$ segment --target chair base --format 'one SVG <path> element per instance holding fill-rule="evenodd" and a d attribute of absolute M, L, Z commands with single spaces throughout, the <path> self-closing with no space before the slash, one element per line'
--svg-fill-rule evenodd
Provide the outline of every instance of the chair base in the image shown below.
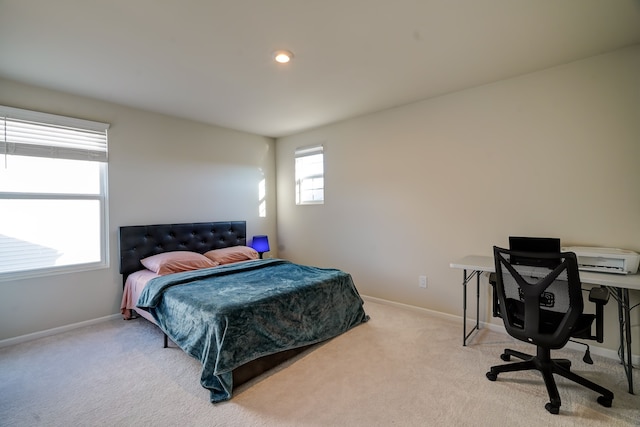
<path fill-rule="evenodd" d="M 546 386 L 550 401 L 545 406 L 548 412 L 558 415 L 561 401 L 557 387 L 554 379 L 553 374 L 559 375 L 601 394 L 597 399 L 597 402 L 604 407 L 611 407 L 614 396 L 612 392 L 593 382 L 570 371 L 571 361 L 564 359 L 552 359 L 550 356 L 550 350 L 541 347 L 537 347 L 537 355 L 533 356 L 517 351 L 509 349 L 505 349 L 504 353 L 500 356 L 502 360 L 509 361 L 513 356 L 523 360 L 522 362 L 493 366 L 486 374 L 487 378 L 492 381 L 496 381 L 498 374 L 505 372 L 511 372 L 534 369 L 541 372 Z"/>

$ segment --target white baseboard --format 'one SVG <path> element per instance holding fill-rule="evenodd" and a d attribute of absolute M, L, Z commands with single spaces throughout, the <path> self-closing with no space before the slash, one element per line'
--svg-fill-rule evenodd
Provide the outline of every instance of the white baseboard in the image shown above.
<path fill-rule="evenodd" d="M 401 303 L 364 295 L 361 296 L 363 300 L 397 307 L 419 312 L 425 313 L 439 317 L 462 322 L 462 316 L 459 316 Z M 592 354 L 618 361 L 620 360 L 617 351 L 594 345 L 590 342 L 588 342 Z M 480 328 L 487 328 L 492 331 L 508 335 L 503 325 L 484 322 L 480 322 Z M 565 347 L 580 351 L 584 351 L 585 347 L 576 343 L 570 342 Z M 640 365 L 640 355 L 632 355 L 632 362 L 635 366 Z"/>
<path fill-rule="evenodd" d="M 365 295 L 361 295 L 362 299 L 364 300 L 397 307 L 417 312 L 426 313 L 451 320 L 461 320 L 460 316 L 453 315 L 446 313 L 441 312 L 420 307 L 397 302 L 378 298 Z"/>
<path fill-rule="evenodd" d="M 11 338 L 0 340 L 0 348 L 1 348 L 17 344 L 30 341 L 41 338 L 55 335 L 76 329 L 100 323 L 114 319 L 121 318 L 122 314 L 115 314 L 111 315 L 76 323 L 33 333 Z"/>

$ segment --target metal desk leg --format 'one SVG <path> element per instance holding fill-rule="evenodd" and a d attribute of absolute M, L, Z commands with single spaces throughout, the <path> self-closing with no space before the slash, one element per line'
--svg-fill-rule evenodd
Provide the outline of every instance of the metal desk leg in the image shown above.
<path fill-rule="evenodd" d="M 462 282 L 463 288 L 463 346 L 466 346 L 466 340 L 467 336 L 466 331 L 466 321 L 467 315 L 466 317 L 467 307 L 467 285 L 468 281 L 467 276 L 467 271 L 465 268 L 463 271 L 463 284 Z"/>
<path fill-rule="evenodd" d="M 618 303 L 620 338 L 620 344 L 622 349 L 621 354 L 621 359 L 628 382 L 628 390 L 630 394 L 634 394 L 633 385 L 633 367 L 631 341 L 631 319 L 629 290 L 625 288 L 616 288 L 616 292 Z"/>
<path fill-rule="evenodd" d="M 475 270 L 469 275 L 467 275 L 467 270 L 464 268 L 463 275 L 463 342 L 463 346 L 466 346 L 466 342 L 469 337 L 474 331 L 479 330 L 479 318 L 480 278 L 481 271 Z M 475 276 L 477 280 L 476 285 L 476 323 L 474 327 L 467 333 L 466 329 L 467 315 L 467 283 Z"/>
<path fill-rule="evenodd" d="M 480 291 L 480 272 L 477 272 L 476 277 L 476 329 L 479 330 L 479 311 Z"/>

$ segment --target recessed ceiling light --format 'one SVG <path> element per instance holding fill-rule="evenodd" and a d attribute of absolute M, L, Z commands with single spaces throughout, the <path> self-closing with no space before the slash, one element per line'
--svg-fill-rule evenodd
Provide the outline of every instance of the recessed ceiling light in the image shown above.
<path fill-rule="evenodd" d="M 279 50 L 275 52 L 274 53 L 273 57 L 276 62 L 281 63 L 288 63 L 293 57 L 294 56 L 292 52 L 285 50 Z"/>

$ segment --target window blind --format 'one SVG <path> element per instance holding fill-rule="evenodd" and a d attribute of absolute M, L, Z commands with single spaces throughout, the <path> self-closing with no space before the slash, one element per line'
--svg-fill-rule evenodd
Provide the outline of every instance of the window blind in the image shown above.
<path fill-rule="evenodd" d="M 295 157 L 297 158 L 319 154 L 323 154 L 323 146 L 321 145 L 317 145 L 319 146 L 315 146 L 298 148 L 295 151 Z"/>
<path fill-rule="evenodd" d="M 9 154 L 14 155 L 107 162 L 107 132 L 109 124 L 20 109 L 0 105 L 0 154 Z"/>

